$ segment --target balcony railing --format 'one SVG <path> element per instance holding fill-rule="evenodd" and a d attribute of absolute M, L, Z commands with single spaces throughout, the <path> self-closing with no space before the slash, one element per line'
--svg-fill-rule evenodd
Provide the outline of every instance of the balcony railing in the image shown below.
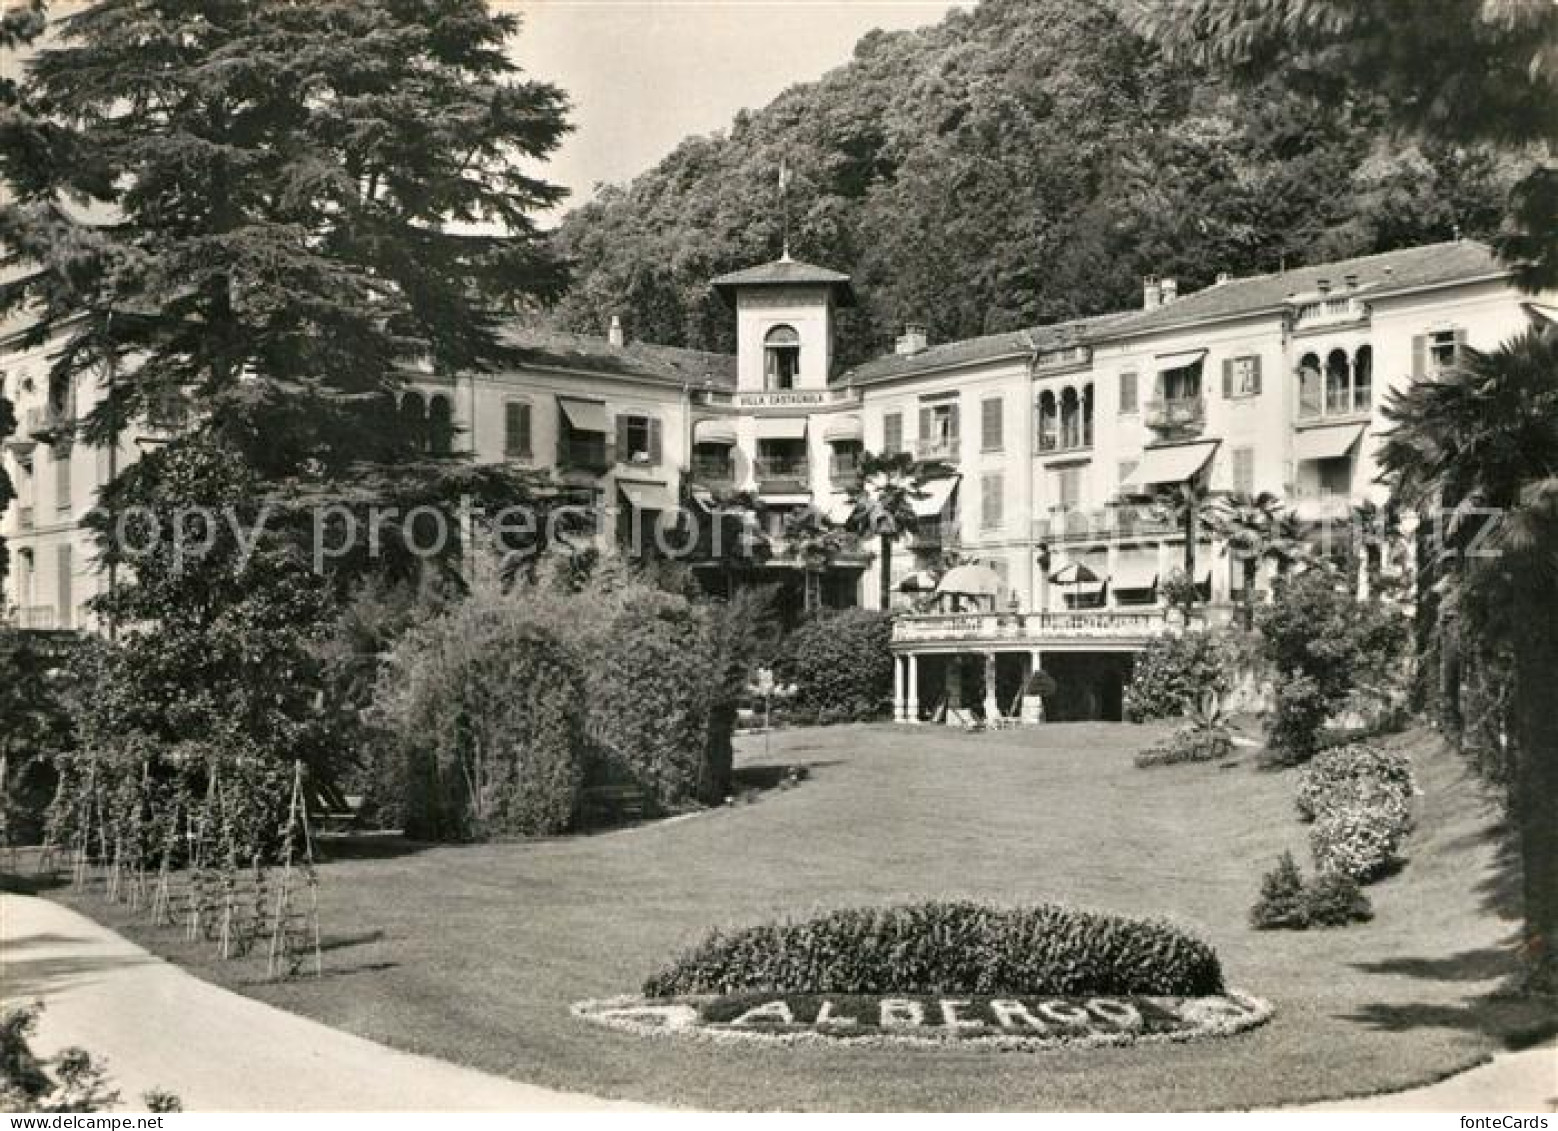
<path fill-rule="evenodd" d="M 1182 528 L 1171 517 L 1160 514 L 1153 507 L 1129 505 L 1090 509 L 1074 508 L 1068 510 L 1057 508 L 1034 524 L 1034 537 L 1051 542 L 1078 542 L 1119 540 L 1176 533 Z"/>
<path fill-rule="evenodd" d="M 1329 387 L 1324 391 L 1323 398 L 1299 403 L 1299 419 L 1309 421 L 1335 416 L 1367 415 L 1372 409 L 1372 392 L 1370 384 L 1352 387 Z"/>
<path fill-rule="evenodd" d="M 558 462 L 563 467 L 604 472 L 610 465 L 608 448 L 604 436 L 587 433 L 580 435 L 563 435 L 558 441 Z"/>
<path fill-rule="evenodd" d="M 809 487 L 809 463 L 805 458 L 783 457 L 758 457 L 755 462 L 759 490 L 776 491 L 803 491 Z"/>
<path fill-rule="evenodd" d="M 1159 431 L 1183 433 L 1199 433 L 1205 424 L 1205 401 L 1202 396 L 1150 399 L 1144 406 L 1144 421 L 1148 427 Z"/>
<path fill-rule="evenodd" d="M 1038 436 L 1038 449 L 1043 454 L 1054 454 L 1075 451 L 1083 451 L 1091 449 L 1093 445 L 1092 428 L 1089 426 L 1079 431 L 1063 432 L 1040 432 Z"/>
<path fill-rule="evenodd" d="M 1087 365 L 1092 361 L 1092 351 L 1090 347 L 1082 345 L 1074 345 L 1040 352 L 1036 362 L 1036 368 L 1042 371 Z"/>
<path fill-rule="evenodd" d="M 915 444 L 915 456 L 921 460 L 933 460 L 955 462 L 960 458 L 960 440 L 956 437 L 936 437 L 917 440 Z"/>
<path fill-rule="evenodd" d="M 1161 611 L 1128 611 L 1097 610 L 1073 612 L 988 613 L 939 615 L 901 616 L 894 621 L 893 643 L 1002 642 L 1020 641 L 1040 644 L 1062 640 L 1095 640 L 1127 643 L 1144 641 L 1165 631 L 1165 618 Z"/>
<path fill-rule="evenodd" d="M 1301 304 L 1293 310 L 1293 325 L 1295 329 L 1305 330 L 1316 327 L 1326 327 L 1368 321 L 1370 313 L 1368 305 L 1356 296 L 1343 296 L 1327 298 Z"/>

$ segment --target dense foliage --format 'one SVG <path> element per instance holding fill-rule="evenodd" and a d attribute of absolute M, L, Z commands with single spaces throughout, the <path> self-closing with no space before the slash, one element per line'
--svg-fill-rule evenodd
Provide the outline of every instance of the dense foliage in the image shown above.
<path fill-rule="evenodd" d="M 1319 812 L 1310 830 L 1310 846 L 1317 873 L 1342 873 L 1363 884 L 1379 878 L 1396 866 L 1400 846 L 1412 824 L 1411 808 L 1396 793 L 1377 788 L 1360 790 L 1354 787 L 1327 803 Z"/>
<path fill-rule="evenodd" d="M 1387 700 L 1402 678 L 1400 664 L 1408 641 L 1409 623 L 1399 610 L 1378 602 L 1357 600 L 1343 581 L 1326 569 L 1316 568 L 1295 576 L 1278 579 L 1273 602 L 1259 610 L 1257 618 L 1264 655 L 1275 671 L 1276 704 L 1267 726 L 1268 741 L 1278 757 L 1289 762 L 1304 762 L 1320 748 L 1325 721 L 1357 692 Z"/>
<path fill-rule="evenodd" d="M 648 996 L 752 991 L 839 993 L 1098 994 L 1202 995 L 1222 992 L 1222 972 L 1214 950 L 1204 942 L 1169 924 L 1048 905 L 1020 908 L 998 908 L 970 902 L 932 903 L 838 910 L 804 921 L 790 921 L 725 932 L 717 931 L 645 983 Z"/>
<path fill-rule="evenodd" d="M 3 446 L 8 437 L 14 433 L 17 425 L 14 406 L 4 394 L 4 390 L 0 387 L 0 446 Z M 0 462 L 0 514 L 5 513 L 16 496 L 14 485 L 6 468 Z M 0 535 L 0 582 L 4 581 L 9 571 L 9 553 L 4 537 Z"/>
<path fill-rule="evenodd" d="M 1405 804 L 1418 792 L 1410 758 L 1401 751 L 1362 744 L 1350 744 L 1322 751 L 1300 771 L 1295 803 L 1302 820 L 1314 821 L 1328 804 L 1362 790 L 1394 794 Z"/>
<path fill-rule="evenodd" d="M 566 219 L 557 243 L 575 270 L 560 316 L 571 328 L 601 333 L 601 311 L 621 312 L 631 334 L 648 340 L 730 350 L 734 325 L 706 284 L 713 275 L 778 256 L 782 231 L 776 174 L 782 159 L 790 172 L 791 246 L 798 257 L 853 274 L 863 305 L 840 316 L 840 359 L 847 365 L 884 350 L 906 320 L 926 322 L 935 342 L 1138 305 L 1144 273 L 1178 276 L 1183 291 L 1210 284 L 1220 270 L 1246 274 L 1444 238 L 1489 234 L 1496 226 L 1509 175 L 1479 148 L 1382 141 L 1379 102 L 1361 97 L 1336 116 L 1318 112 L 1313 95 L 1277 78 L 1242 96 L 1183 63 L 1166 64 L 1151 43 L 1125 26 L 1113 4 L 1052 0 L 1010 0 L 952 13 L 934 28 L 867 34 L 848 64 L 737 117 L 726 132 L 687 140 L 656 167 L 625 186 L 611 187 Z"/>
<path fill-rule="evenodd" d="M 1231 736 L 1225 731 L 1188 727 L 1176 731 L 1167 738 L 1139 752 L 1134 758 L 1134 764 L 1139 768 L 1188 763 L 1216 761 L 1226 757 L 1232 748 Z"/>
<path fill-rule="evenodd" d="M 778 670 L 783 680 L 796 686 L 791 716 L 823 722 L 857 721 L 880 718 L 890 709 L 893 678 L 893 658 L 890 650 L 891 616 L 862 608 L 824 613 L 804 623 L 786 639 Z"/>
<path fill-rule="evenodd" d="M 51 757 L 75 744 L 70 715 L 73 687 L 69 675 L 71 648 L 61 643 L 45 642 L 30 633 L 0 626 L 0 762 L 5 771 L 0 787 L 0 848 L 20 843 L 36 843 L 40 838 L 44 811 L 54 791 L 57 780 Z"/>
<path fill-rule="evenodd" d="M 1309 927 L 1337 927 L 1371 919 L 1373 914 L 1370 902 L 1353 877 L 1341 871 L 1322 872 L 1311 881 L 1306 881 L 1290 853 L 1284 853 L 1276 867 L 1262 878 L 1260 895 L 1250 914 L 1251 925 L 1258 929 L 1305 929 Z"/>
<path fill-rule="evenodd" d="M 1214 632 L 1194 630 L 1168 634 L 1152 639 L 1135 657 L 1130 682 L 1124 692 L 1124 710 L 1127 718 L 1138 722 L 1183 716 L 1207 694 L 1226 695 L 1233 687 L 1238 654 L 1225 637 Z"/>

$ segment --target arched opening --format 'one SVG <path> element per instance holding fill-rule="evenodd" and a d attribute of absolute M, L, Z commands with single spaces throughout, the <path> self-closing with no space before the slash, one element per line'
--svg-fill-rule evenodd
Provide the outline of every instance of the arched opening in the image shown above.
<path fill-rule="evenodd" d="M 1301 416 L 1318 416 L 1322 410 L 1320 359 L 1313 353 L 1307 353 L 1300 359 L 1298 372 L 1299 384 L 1299 410 Z"/>
<path fill-rule="evenodd" d="M 1353 373 L 1353 410 L 1359 412 L 1369 411 L 1372 404 L 1372 347 L 1364 344 L 1357 351 L 1354 358 Z"/>
<path fill-rule="evenodd" d="M 430 451 L 435 455 L 448 455 L 452 452 L 453 438 L 452 406 L 449 397 L 440 394 L 432 397 L 429 404 L 428 434 Z"/>
<path fill-rule="evenodd" d="M 1094 418 L 1094 392 L 1092 384 L 1088 384 L 1084 388 L 1082 394 L 1082 444 L 1086 447 L 1091 447 L 1093 442 Z"/>
<path fill-rule="evenodd" d="M 1350 363 L 1346 352 L 1341 349 L 1334 349 L 1328 355 L 1325 368 L 1325 412 L 1330 413 L 1345 413 L 1350 411 Z"/>
<path fill-rule="evenodd" d="M 769 330 L 764 339 L 765 365 L 765 389 L 772 391 L 793 389 L 799 376 L 800 350 L 800 339 L 796 330 L 788 325 L 778 325 Z"/>
<path fill-rule="evenodd" d="M 1038 402 L 1038 438 L 1040 451 L 1051 451 L 1058 447 L 1058 415 L 1056 401 L 1053 392 L 1047 390 L 1040 394 Z"/>
<path fill-rule="evenodd" d="M 1062 392 L 1060 400 L 1060 426 L 1061 446 L 1064 450 L 1081 446 L 1082 429 L 1080 400 L 1075 389 L 1069 387 Z"/>
<path fill-rule="evenodd" d="M 426 451 L 428 446 L 427 429 L 427 410 L 425 401 L 419 393 L 409 391 L 401 398 L 399 411 L 401 427 L 408 445 L 415 451 Z"/>

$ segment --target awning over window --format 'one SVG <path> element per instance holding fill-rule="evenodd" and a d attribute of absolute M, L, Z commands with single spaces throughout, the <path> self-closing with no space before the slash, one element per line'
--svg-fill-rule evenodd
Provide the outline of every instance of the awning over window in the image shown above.
<path fill-rule="evenodd" d="M 933 518 L 941 516 L 947 507 L 953 493 L 956 489 L 960 477 L 954 476 L 922 484 L 922 489 L 925 493 L 924 497 L 911 501 L 916 517 L 925 518 Z"/>
<path fill-rule="evenodd" d="M 734 421 L 723 419 L 706 419 L 697 421 L 694 425 L 693 434 L 693 444 L 713 444 L 734 445 L 738 440 Z"/>
<path fill-rule="evenodd" d="M 862 423 L 858 415 L 848 414 L 829 421 L 824 427 L 824 439 L 830 442 L 839 441 L 860 440 L 863 435 Z"/>
<path fill-rule="evenodd" d="M 804 417 L 760 417 L 755 421 L 757 439 L 775 439 L 800 440 L 806 437 L 808 420 Z"/>
<path fill-rule="evenodd" d="M 810 504 L 811 500 L 811 494 L 803 492 L 773 492 L 763 491 L 759 493 L 764 503 L 770 506 L 800 506 Z"/>
<path fill-rule="evenodd" d="M 1295 439 L 1295 461 L 1307 461 L 1340 458 L 1349 454 L 1361 437 L 1365 427 L 1362 423 L 1307 429 L 1298 433 Z"/>
<path fill-rule="evenodd" d="M 561 411 L 571 426 L 576 430 L 605 433 L 610 430 L 604 403 L 559 395 L 558 400 Z"/>
<path fill-rule="evenodd" d="M 618 486 L 620 491 L 634 509 L 651 511 L 668 512 L 676 509 L 676 501 L 670 489 L 663 483 L 652 482 L 622 481 L 618 480 Z"/>
<path fill-rule="evenodd" d="M 1195 443 L 1146 449 L 1138 466 L 1121 486 L 1121 491 L 1127 494 L 1161 484 L 1175 484 L 1185 482 L 1203 469 L 1219 445 L 1220 441 L 1205 441 Z"/>
<path fill-rule="evenodd" d="M 1158 581 L 1158 565 L 1156 554 L 1150 555 L 1121 555 L 1111 576 L 1111 583 L 1114 589 L 1139 590 L 1152 589 Z"/>
<path fill-rule="evenodd" d="M 1208 351 L 1203 348 L 1159 355 L 1155 358 L 1154 365 L 1158 371 L 1166 371 L 1188 367 L 1201 361 L 1206 355 Z"/>

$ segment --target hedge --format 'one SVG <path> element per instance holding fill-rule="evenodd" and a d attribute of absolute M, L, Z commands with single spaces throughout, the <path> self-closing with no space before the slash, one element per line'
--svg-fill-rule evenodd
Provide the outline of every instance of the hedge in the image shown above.
<path fill-rule="evenodd" d="M 795 684 L 794 715 L 829 722 L 862 721 L 886 716 L 890 708 L 893 683 L 890 616 L 873 610 L 854 609 L 823 613 L 798 627 L 787 639 L 777 666 L 782 681 Z"/>
<path fill-rule="evenodd" d="M 1134 659 L 1131 681 L 1125 690 L 1123 704 L 1126 719 L 1136 722 L 1183 717 L 1189 704 L 1198 702 L 1209 692 L 1221 698 L 1232 689 L 1237 653 L 1223 637 L 1215 633 L 1195 629 L 1154 638 Z"/>
<path fill-rule="evenodd" d="M 1337 800 L 1366 783 L 1386 792 L 1398 794 L 1404 804 L 1410 801 L 1417 788 L 1410 758 L 1400 751 L 1388 750 L 1361 743 L 1356 743 L 1325 750 L 1316 756 L 1301 770 L 1295 802 L 1302 820 L 1313 821 L 1329 799 Z"/>
<path fill-rule="evenodd" d="M 1053 904 L 1003 909 L 970 902 L 930 902 L 910 905 L 838 910 L 808 920 L 773 923 L 727 932 L 717 931 L 644 983 L 649 997 L 749 992 L 798 993 L 944 993 L 1034 995 L 1128 994 L 1193 996 L 1223 992 L 1220 962 L 1210 945 L 1168 923 L 1072 909 Z"/>
<path fill-rule="evenodd" d="M 1148 768 L 1164 765 L 1216 761 L 1225 757 L 1232 751 L 1232 739 L 1226 731 L 1193 727 L 1187 727 L 1137 753 L 1133 761 L 1137 768 Z"/>

